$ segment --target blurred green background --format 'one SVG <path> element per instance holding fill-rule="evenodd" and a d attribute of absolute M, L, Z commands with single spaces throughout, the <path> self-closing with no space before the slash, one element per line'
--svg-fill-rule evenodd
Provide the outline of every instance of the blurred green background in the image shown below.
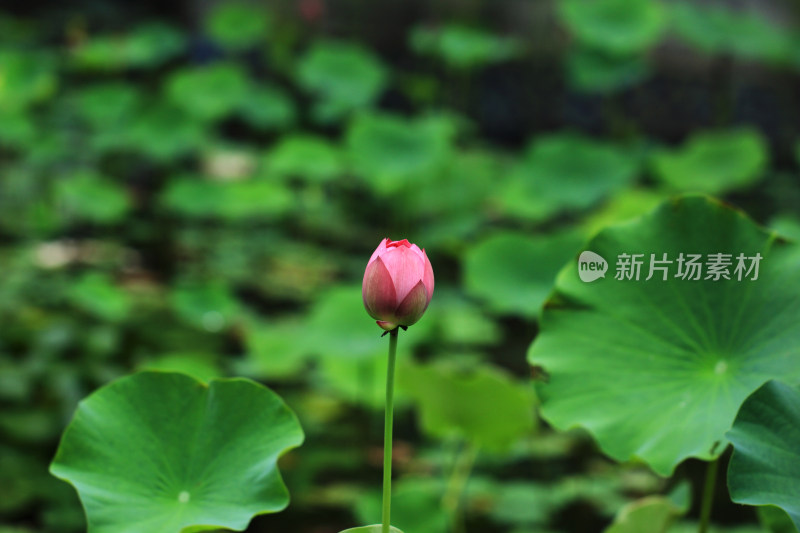
<path fill-rule="evenodd" d="M 307 442 L 281 461 L 293 501 L 285 512 L 255 519 L 248 532 L 328 533 L 379 520 L 385 339 L 363 308 L 359 289 L 366 261 L 383 237 L 406 238 L 426 248 L 436 275 L 436 292 L 426 317 L 400 337 L 399 401 L 396 423 L 394 522 L 408 533 L 562 533 L 602 531 L 625 504 L 650 494 L 671 494 L 695 521 L 704 465 L 688 460 L 671 479 L 660 479 L 640 464 L 617 465 L 604 458 L 584 432 L 556 433 L 537 420 L 525 351 L 537 332 L 536 318 L 558 271 L 599 227 L 641 214 L 676 192 L 694 191 L 718 195 L 790 238 L 800 237 L 800 3 L 795 0 L 711 1 L 603 0 L 380 0 L 182 1 L 4 2 L 0 14 L 0 533 L 86 531 L 74 489 L 46 473 L 59 437 L 80 399 L 110 380 L 143 368 L 178 370 L 198 377 L 245 376 L 263 382 L 282 395 L 300 417 Z M 767 532 L 751 508 L 733 506 L 721 481 L 713 516 L 718 531 Z"/>

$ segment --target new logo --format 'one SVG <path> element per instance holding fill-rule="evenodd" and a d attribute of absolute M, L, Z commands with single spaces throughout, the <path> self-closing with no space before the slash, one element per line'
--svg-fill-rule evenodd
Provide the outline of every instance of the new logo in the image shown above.
<path fill-rule="evenodd" d="M 608 263 L 603 257 L 591 251 L 582 251 L 578 259 L 578 275 L 583 282 L 592 282 L 599 278 L 604 277 L 606 272 L 608 269 Z"/>

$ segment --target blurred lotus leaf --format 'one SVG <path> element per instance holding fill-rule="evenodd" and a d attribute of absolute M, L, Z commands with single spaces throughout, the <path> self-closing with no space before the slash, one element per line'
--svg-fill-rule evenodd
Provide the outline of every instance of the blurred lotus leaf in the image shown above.
<path fill-rule="evenodd" d="M 561 17 L 578 41 L 584 44 L 611 54 L 627 55 L 646 51 L 660 39 L 666 23 L 666 12 L 661 2 L 654 0 L 560 0 L 558 5 Z"/>
<path fill-rule="evenodd" d="M 380 194 L 393 193 L 441 168 L 451 152 L 456 129 L 452 120 L 448 116 L 437 115 L 409 118 L 383 113 L 366 113 L 358 115 L 351 123 L 346 134 L 347 147 L 356 172 L 360 176 Z"/>
<path fill-rule="evenodd" d="M 628 188 L 613 196 L 599 209 L 592 212 L 585 220 L 583 225 L 587 236 L 592 236 L 600 230 L 609 225 L 635 218 L 653 210 L 668 197 L 665 193 L 643 188 Z"/>
<path fill-rule="evenodd" d="M 431 248 L 443 246 L 459 249 L 463 245 L 465 236 L 473 235 L 475 231 L 485 220 L 482 215 L 488 211 L 487 198 L 491 196 L 496 186 L 496 177 L 503 174 L 503 166 L 499 156 L 489 151 L 474 150 L 470 151 L 453 151 L 450 157 L 445 158 L 440 169 L 427 175 L 423 187 L 408 187 L 400 192 L 403 204 L 425 223 L 424 241 Z M 440 200 L 447 197 L 446 203 Z"/>
<path fill-rule="evenodd" d="M 521 160 L 499 191 L 498 200 L 504 212 L 510 215 L 537 220 L 545 219 L 564 210 L 586 209 L 606 197 L 630 184 L 638 174 L 640 162 L 636 154 L 615 145 L 570 133 L 562 133 L 533 139 Z"/>
<path fill-rule="evenodd" d="M 757 513 L 759 518 L 759 522 L 768 533 L 796 533 L 800 530 L 794 524 L 791 518 L 783 509 L 769 505 L 757 507 Z"/>
<path fill-rule="evenodd" d="M 244 337 L 246 352 L 245 360 L 237 367 L 237 371 L 252 377 L 272 381 L 291 378 L 295 378 L 306 366 L 307 360 L 307 353 L 303 343 L 296 341 L 304 335 L 303 322 L 296 318 L 288 318 L 282 317 L 274 320 L 259 320 L 249 319 L 245 321 L 244 332 Z"/>
<path fill-rule="evenodd" d="M 445 488 L 444 483 L 439 479 L 427 477 L 403 477 L 393 484 L 392 491 L 392 507 L 391 520 L 406 532 L 421 533 L 448 533 L 448 521 L 447 516 L 442 507 L 441 501 Z M 381 520 L 381 493 L 373 491 L 358 499 L 354 510 L 359 521 L 366 522 Z M 381 533 L 381 525 L 376 525 L 363 528 L 349 529 L 342 533 Z M 393 528 L 397 532 L 401 531 Z"/>
<path fill-rule="evenodd" d="M 339 148 L 331 142 L 324 138 L 306 134 L 286 135 L 271 149 L 266 157 L 266 166 L 270 175 L 274 174 L 281 177 L 294 177 L 313 182 L 321 182 L 330 180 L 341 175 L 344 170 L 343 156 Z"/>
<path fill-rule="evenodd" d="M 177 283 L 171 290 L 168 296 L 172 308 L 176 314 L 186 322 L 200 329 L 210 332 L 218 332 L 231 327 L 241 312 L 239 303 L 226 284 L 214 281 L 199 282 L 195 281 L 183 281 Z"/>
<path fill-rule="evenodd" d="M 665 150 L 654 153 L 652 160 L 652 168 L 659 178 L 678 190 L 717 194 L 745 187 L 754 183 L 763 177 L 768 161 L 767 144 L 760 132 L 750 129 L 730 130 L 698 133 L 689 138 L 682 147 L 674 150 Z"/>
<path fill-rule="evenodd" d="M 39 458 L 26 455 L 14 448 L 8 447 L 4 444 L 0 448 L 0 513 L 6 513 L 11 512 L 33 501 L 37 496 L 42 483 L 40 471 L 41 467 Z"/>
<path fill-rule="evenodd" d="M 77 67 L 91 70 L 121 70 L 139 68 L 157 67 L 185 51 L 187 43 L 185 36 L 178 30 L 162 23 L 151 23 L 140 26 L 127 35 L 111 35 L 91 37 L 81 42 L 72 49 L 72 58 Z"/>
<path fill-rule="evenodd" d="M 443 342 L 460 345 L 469 344 L 491 344 L 500 340 L 501 334 L 498 324 L 484 313 L 482 306 L 471 302 L 455 293 L 436 288 L 436 303 L 426 312 Z"/>
<path fill-rule="evenodd" d="M 603 533 L 663 533 L 669 530 L 670 525 L 679 517 L 686 512 L 665 496 L 650 496 L 630 503 L 621 509 L 610 526 L 605 529 Z"/>
<path fill-rule="evenodd" d="M 172 179 L 162 194 L 161 200 L 166 207 L 185 217 L 198 218 L 219 218 L 230 221 L 271 218 L 284 214 L 292 207 L 294 202 L 291 193 L 282 184 L 261 179 L 250 179 L 241 181 L 225 182 L 213 181 L 191 176 L 183 176 Z"/>
<path fill-rule="evenodd" d="M 227 49 L 235 51 L 247 49 L 256 46 L 261 42 L 265 42 L 270 27 L 271 17 L 261 4 L 234 1 L 232 2 L 222 2 L 215 5 L 207 16 L 206 25 L 206 30 L 211 38 L 218 44 Z"/>
<path fill-rule="evenodd" d="M 382 525 L 378 524 L 376 525 L 366 526 L 354 528 L 350 528 L 339 533 L 382 533 Z M 390 528 L 390 533 L 403 533 L 402 531 L 392 526 Z"/>
<path fill-rule="evenodd" d="M 310 353 L 332 359 L 368 359 L 376 357 L 383 358 L 388 350 L 388 340 L 379 338 L 383 332 L 367 314 L 364 306 L 360 285 L 333 287 L 318 296 L 315 301 L 304 327 L 305 334 L 302 340 Z M 432 324 L 423 317 L 421 321 L 401 334 L 401 349 L 406 350 L 428 334 Z"/>
<path fill-rule="evenodd" d="M 211 353 L 171 353 L 148 359 L 137 365 L 137 370 L 142 371 L 148 370 L 152 371 L 171 372 L 186 374 L 202 382 L 207 383 L 212 379 L 222 377 L 220 367 L 215 355 Z"/>
<path fill-rule="evenodd" d="M 142 102 L 141 92 L 134 86 L 118 82 L 103 83 L 82 88 L 76 96 L 77 100 L 77 110 L 81 117 L 94 127 L 99 129 L 117 126 L 127 126 L 141 106 Z"/>
<path fill-rule="evenodd" d="M 157 104 L 146 109 L 137 117 L 123 138 L 130 143 L 129 148 L 143 153 L 147 156 L 159 161 L 169 160 L 189 154 L 206 144 L 208 137 L 208 133 L 203 123 L 195 119 L 176 107 L 161 104 Z"/>
<path fill-rule="evenodd" d="M 216 379 L 207 386 L 188 376 L 175 373 L 143 372 L 117 380 L 95 392 L 79 404 L 76 414 L 65 431 L 50 469 L 52 474 L 75 486 L 86 511 L 89 530 L 93 532 L 147 531 L 153 533 L 197 532 L 225 528 L 244 530 L 255 515 L 282 511 L 288 504 L 289 496 L 277 466 L 277 458 L 303 442 L 303 433 L 296 418 L 279 396 L 265 387 L 245 379 Z"/>
<path fill-rule="evenodd" d="M 131 208 L 131 200 L 126 189 L 112 181 L 91 171 L 80 170 L 72 175 L 60 178 L 55 184 L 55 193 L 58 204 L 69 218 L 101 224 L 112 224 L 121 221 Z"/>
<path fill-rule="evenodd" d="M 216 63 L 207 66 L 191 67 L 179 70 L 172 74 L 166 83 L 165 90 L 168 97 L 172 104 L 182 109 L 192 116 L 205 121 L 215 121 L 230 115 L 240 107 L 250 93 L 250 81 L 242 67 L 238 64 L 232 63 Z"/>
<path fill-rule="evenodd" d="M 31 145 L 35 142 L 37 135 L 36 127 L 30 115 L 22 111 L 12 111 L 8 112 L 0 112 L 0 142 L 7 147 L 20 148 L 25 148 Z"/>
<path fill-rule="evenodd" d="M 759 505 L 774 505 L 784 510 L 792 520 L 796 528 L 800 531 L 800 505 L 796 497 L 800 488 L 800 455 L 797 445 L 800 434 L 800 389 L 782 382 L 773 380 L 767 382 L 744 401 L 727 436 L 735 448 L 728 467 L 728 485 L 732 500 L 740 504 Z"/>
<path fill-rule="evenodd" d="M 238 115 L 253 128 L 264 131 L 283 130 L 295 125 L 297 117 L 297 111 L 294 102 L 287 92 L 275 84 L 263 83 L 257 85 L 253 84 L 247 96 L 241 100 L 238 110 Z"/>
<path fill-rule="evenodd" d="M 421 428 L 428 434 L 436 438 L 460 437 L 481 448 L 493 451 L 507 451 L 516 441 L 532 431 L 534 427 L 534 395 L 529 385 L 515 382 L 509 375 L 492 366 L 484 365 L 462 368 L 458 365 L 445 362 L 427 365 L 406 364 L 398 373 L 398 386 L 418 404 Z"/>
<path fill-rule="evenodd" d="M 540 331 L 527 355 L 530 364 L 543 367 L 550 378 L 539 387 L 543 417 L 556 428 L 585 427 L 607 454 L 620 461 L 636 458 L 647 463 L 656 473 L 666 477 L 688 456 L 712 461 L 725 449 L 725 435 L 744 399 L 769 378 L 800 379 L 800 367 L 793 362 L 800 345 L 800 331 L 793 326 L 800 311 L 800 274 L 796 267 L 797 248 L 780 241 L 735 210 L 703 196 L 687 196 L 668 201 L 647 216 L 602 230 L 584 247 L 617 264 L 617 272 L 632 275 L 628 280 L 609 275 L 590 284 L 579 279 L 577 261 L 570 260 L 557 278 L 555 289 L 541 315 Z M 715 281 L 711 266 L 692 273 L 692 266 L 679 266 L 680 253 L 731 255 L 727 277 Z M 641 254 L 642 272 L 619 267 L 622 254 Z M 660 262 L 665 254 L 670 263 L 660 265 L 649 262 L 655 257 Z M 756 260 L 760 266 L 757 279 L 753 279 Z M 675 277 L 681 267 L 684 277 Z"/>
<path fill-rule="evenodd" d="M 69 301 L 75 306 L 101 319 L 113 322 L 120 322 L 128 317 L 132 308 L 131 298 L 127 292 L 112 281 L 108 275 L 98 272 L 88 272 L 70 284 L 67 294 Z"/>
<path fill-rule="evenodd" d="M 782 236 L 793 240 L 800 243 L 800 218 L 790 215 L 785 215 L 774 218 L 769 225 L 771 229 L 772 229 Z"/>
<path fill-rule="evenodd" d="M 5 112 L 22 110 L 33 104 L 49 98 L 55 94 L 58 84 L 55 59 L 51 56 L 40 52 L 26 52 L 3 49 L 0 53 L 0 110 Z"/>
<path fill-rule="evenodd" d="M 519 55 L 521 51 L 521 44 L 517 39 L 512 37 L 495 35 L 484 30 L 454 24 L 450 24 L 437 29 L 418 27 L 412 30 L 410 37 L 411 46 L 417 53 L 435 56 L 440 58 L 447 64 L 459 69 L 470 69 L 511 59 Z"/>
<path fill-rule="evenodd" d="M 732 53 L 750 59 L 760 60 L 773 63 L 789 63 L 796 60 L 796 47 L 795 36 L 787 29 L 755 12 L 738 12 L 725 7 L 684 2 L 669 3 L 671 19 L 678 34 L 692 45 L 709 53 Z"/>
<path fill-rule="evenodd" d="M 356 43 L 333 41 L 318 41 L 312 45 L 298 64 L 296 72 L 296 81 L 306 91 L 315 95 L 319 98 L 312 111 L 314 118 L 321 122 L 330 122 L 354 110 L 362 109 L 371 105 L 380 95 L 386 85 L 388 76 L 387 70 L 376 56 L 368 48 Z"/>
<path fill-rule="evenodd" d="M 476 242 L 467 249 L 464 261 L 464 281 L 466 290 L 471 294 L 485 301 L 493 311 L 505 314 L 520 314 L 528 318 L 535 318 L 553 286 L 557 274 L 565 262 L 576 256 L 583 241 L 582 237 L 576 232 L 570 232 L 541 236 L 526 235 L 518 232 L 500 231 Z"/>
<path fill-rule="evenodd" d="M 639 83 L 646 78 L 649 73 L 649 68 L 643 56 L 639 55 L 617 55 L 609 54 L 603 51 L 581 46 L 576 46 L 569 51 L 566 62 L 566 66 L 571 86 L 581 91 L 590 92 L 605 92 L 617 90 L 629 87 Z"/>

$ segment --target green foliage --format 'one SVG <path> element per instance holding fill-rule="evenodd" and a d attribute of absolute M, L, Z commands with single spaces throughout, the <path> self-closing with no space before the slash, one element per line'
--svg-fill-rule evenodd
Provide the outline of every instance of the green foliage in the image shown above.
<path fill-rule="evenodd" d="M 714 54 L 731 53 L 747 59 L 779 64 L 796 64 L 796 37 L 789 29 L 777 24 L 754 11 L 748 12 L 735 11 L 726 7 L 685 2 L 670 3 L 670 17 L 678 35 L 699 49 Z"/>
<path fill-rule="evenodd" d="M 73 485 L 79 493 L 87 515 L 90 532 L 147 531 L 170 533 L 188 528 L 192 531 L 214 530 L 221 527 L 242 531 L 254 515 L 280 511 L 288 505 L 288 494 L 275 463 L 278 456 L 303 442 L 303 433 L 294 415 L 277 395 L 264 387 L 242 379 L 212 381 L 208 387 L 184 375 L 167 373 L 141 373 L 114 382 L 94 393 L 82 403 L 64 434 L 51 468 L 53 474 Z"/>
<path fill-rule="evenodd" d="M 501 205 L 505 212 L 515 216 L 537 220 L 543 219 L 565 210 L 585 209 L 626 186 L 635 178 L 639 165 L 638 157 L 620 147 L 570 133 L 542 137 L 531 141 L 522 159 L 515 167 L 500 193 Z"/>
<path fill-rule="evenodd" d="M 425 27 L 417 27 L 410 33 L 410 45 L 417 53 L 438 57 L 447 64 L 459 69 L 471 69 L 505 61 L 518 56 L 521 51 L 521 43 L 513 37 L 498 36 L 477 28 L 451 24 L 438 29 L 433 29 Z"/>
<path fill-rule="evenodd" d="M 796 92 L 790 82 L 798 64 L 796 23 L 785 9 L 642 0 L 422 3 L 412 8 L 313 0 L 283 3 L 237 0 L 205 5 L 103 2 L 41 10 L 28 1 L 0 11 L 0 532 L 75 533 L 88 530 L 75 490 L 46 472 L 61 433 L 82 398 L 129 373 L 141 370 L 189 374 L 194 392 L 214 390 L 217 378 L 241 375 L 267 383 L 290 403 L 308 430 L 310 447 L 281 461 L 293 498 L 290 510 L 246 524 L 252 513 L 237 518 L 248 531 L 335 531 L 380 520 L 378 480 L 387 339 L 364 311 L 359 288 L 366 260 L 382 237 L 407 238 L 426 248 L 436 274 L 436 292 L 424 319 L 400 335 L 394 469 L 397 480 L 392 520 L 406 532 L 573 533 L 603 530 L 623 508 L 628 515 L 666 510 L 662 495 L 685 478 L 702 483 L 692 461 L 662 480 L 644 465 L 616 464 L 611 459 L 644 461 L 665 474 L 684 457 L 710 458 L 725 447 L 724 436 L 743 397 L 771 376 L 793 380 L 794 366 L 776 359 L 795 355 L 798 251 L 713 202 L 707 215 L 671 220 L 673 232 L 646 213 L 677 191 L 706 191 L 748 212 L 787 239 L 800 237 Z M 568 279 L 584 240 L 596 234 L 588 249 L 607 254 L 635 244 L 645 254 L 762 250 L 759 282 L 632 282 L 619 291 L 612 256 L 607 277 L 585 285 Z M 738 511 L 719 489 L 712 514 L 712 532 L 795 531 L 784 510 L 759 506 L 760 529 L 751 510 Z M 545 417 L 557 427 L 586 426 L 589 430 L 562 431 L 537 422 L 530 374 L 541 383 Z M 119 517 L 136 516 L 140 493 L 112 493 L 125 507 Z M 249 423 L 253 446 L 265 445 L 271 436 Z M 222 422 L 205 437 L 236 442 Z M 531 368 L 522 355 L 533 339 L 537 365 Z M 677 522 L 669 532 L 698 531 L 695 522 Z M 119 419 L 122 438 L 142 428 Z M 155 397 L 138 403 L 145 412 L 160 410 Z M 147 505 L 179 504 L 173 496 Z M 192 421 L 182 410 L 176 424 Z"/>
<path fill-rule="evenodd" d="M 486 301 L 492 310 L 501 313 L 515 313 L 530 317 L 536 317 L 552 286 L 556 275 L 566 261 L 576 254 L 582 242 L 582 238 L 573 232 L 534 237 L 515 232 L 499 232 L 480 241 L 467 250 L 465 258 L 465 288 L 469 293 Z"/>
<path fill-rule="evenodd" d="M 659 178 L 674 188 L 680 190 L 716 194 L 752 185 L 761 178 L 768 163 L 768 156 L 766 142 L 758 132 L 748 129 L 717 132 L 707 132 L 695 134 L 679 149 L 672 151 L 663 150 L 655 153 L 652 159 L 653 170 Z"/>
<path fill-rule="evenodd" d="M 153 23 L 140 26 L 127 35 L 100 35 L 90 37 L 72 49 L 72 60 L 77 68 L 88 70 L 111 71 L 158 67 L 183 52 L 187 45 L 187 39 L 177 29 L 160 23 Z"/>
<path fill-rule="evenodd" d="M 339 533 L 381 533 L 383 527 L 379 524 L 377 525 L 367 526 L 355 528 L 350 528 Z M 403 533 L 398 528 L 390 527 L 390 531 L 393 533 Z"/>
<path fill-rule="evenodd" d="M 241 2 L 218 3 L 207 18 L 207 32 L 219 45 L 234 51 L 250 48 L 264 41 L 268 35 L 271 21 L 269 14 L 260 6 Z"/>
<path fill-rule="evenodd" d="M 665 27 L 666 15 L 662 4 L 654 0 L 561 0 L 558 5 L 560 14 L 569 29 L 580 42 L 611 54 L 626 55 L 646 50 L 656 43 Z"/>
<path fill-rule="evenodd" d="M 664 533 L 668 531 L 671 524 L 674 520 L 685 512 L 669 499 L 665 497 L 651 496 L 627 505 L 620 511 L 612 525 L 605 529 L 603 533 Z"/>
<path fill-rule="evenodd" d="M 192 116 L 205 121 L 212 121 L 221 119 L 231 114 L 242 105 L 249 93 L 249 82 L 245 73 L 239 65 L 218 63 L 212 65 L 181 70 L 171 75 L 166 84 L 165 89 L 166 95 L 173 105 L 179 107 Z"/>
<path fill-rule="evenodd" d="M 800 508 L 795 497 L 800 471 L 800 456 L 797 451 L 798 431 L 800 427 L 800 390 L 780 381 L 769 381 L 753 393 L 743 404 L 727 437 L 735 447 L 728 473 L 728 484 L 732 500 L 741 503 L 755 505 L 774 505 L 784 510 L 794 523 L 795 528 L 800 529 Z"/>
<path fill-rule="evenodd" d="M 609 275 L 590 284 L 579 281 L 575 261 L 561 272 L 541 319 L 541 331 L 527 355 L 531 364 L 543 366 L 550 379 L 541 389 L 543 417 L 559 428 L 581 425 L 590 431 L 605 452 L 618 460 L 641 459 L 662 475 L 669 475 L 678 463 L 689 456 L 712 460 L 724 450 L 725 434 L 743 400 L 767 379 L 800 377 L 789 356 L 798 350 L 797 330 L 791 326 L 799 310 L 797 269 L 792 267 L 790 249 L 732 209 L 702 197 L 684 197 L 669 202 L 639 221 L 603 230 L 585 246 L 610 262 Z M 618 254 L 666 254 L 674 261 L 687 250 L 700 254 L 731 253 L 735 268 L 736 254 L 762 255 L 758 281 L 730 279 L 703 279 L 695 281 L 675 277 L 676 270 L 663 281 L 660 270 L 648 282 L 646 266 L 639 281 L 614 279 L 611 275 Z"/>
<path fill-rule="evenodd" d="M 387 71 L 378 58 L 369 50 L 355 43 L 335 41 L 321 41 L 312 45 L 297 65 L 296 80 L 300 87 L 319 98 L 312 109 L 312 115 L 317 121 L 325 123 L 338 119 L 352 111 L 360 109 L 373 103 L 384 89 L 388 79 Z"/>
<path fill-rule="evenodd" d="M 419 406 L 421 427 L 426 433 L 438 438 L 461 437 L 482 448 L 497 451 L 506 450 L 533 429 L 532 392 L 527 386 L 515 383 L 505 374 L 489 366 L 470 367 L 465 369 L 446 364 L 421 366 L 410 365 L 403 367 L 398 377 L 399 385 Z"/>
<path fill-rule="evenodd" d="M 445 116 L 433 115 L 412 119 L 386 114 L 371 113 L 358 115 L 350 124 L 346 136 L 347 147 L 355 170 L 378 194 L 395 193 L 401 189 L 421 182 L 439 169 L 449 154 L 455 132 L 454 124 Z"/>

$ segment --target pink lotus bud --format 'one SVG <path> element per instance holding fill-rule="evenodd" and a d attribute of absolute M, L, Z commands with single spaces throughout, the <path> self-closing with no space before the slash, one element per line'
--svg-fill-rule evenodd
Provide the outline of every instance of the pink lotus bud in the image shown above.
<path fill-rule="evenodd" d="M 380 327 L 387 331 L 393 330 L 399 326 L 410 326 L 417 322 L 425 312 L 431 300 L 434 288 L 434 279 L 432 267 L 424 250 L 404 239 L 400 241 L 392 241 L 386 237 L 379 245 L 369 260 L 365 271 L 362 288 L 362 297 L 368 314 L 375 319 Z"/>

